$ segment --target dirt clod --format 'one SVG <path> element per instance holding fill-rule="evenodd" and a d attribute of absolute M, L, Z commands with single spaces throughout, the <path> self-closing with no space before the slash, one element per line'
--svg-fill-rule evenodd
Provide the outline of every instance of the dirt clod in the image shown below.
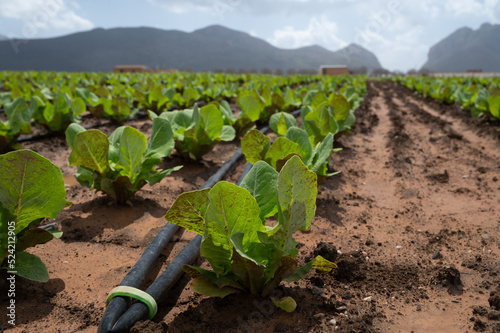
<path fill-rule="evenodd" d="M 497 287 L 497 289 L 491 292 L 488 300 L 490 307 L 496 310 L 500 310 L 500 287 Z"/>
<path fill-rule="evenodd" d="M 460 278 L 460 272 L 454 267 L 447 266 L 438 270 L 438 271 L 434 277 L 431 281 L 431 283 L 436 284 L 442 285 L 442 286 L 447 288 L 449 293 L 452 295 L 461 295 L 463 292 L 463 286 L 462 282 Z"/>
<path fill-rule="evenodd" d="M 337 258 L 338 254 L 338 252 L 336 248 L 333 244 L 329 242 L 328 242 L 323 241 L 319 242 L 313 253 L 314 257 L 318 256 L 318 255 L 332 262 L 335 262 Z"/>

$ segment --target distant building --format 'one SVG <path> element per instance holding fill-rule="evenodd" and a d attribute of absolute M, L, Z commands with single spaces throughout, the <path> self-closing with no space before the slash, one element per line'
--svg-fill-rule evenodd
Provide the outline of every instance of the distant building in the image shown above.
<path fill-rule="evenodd" d="M 118 65 L 114 67 L 113 72 L 117 73 L 124 72 L 140 73 L 144 72 L 151 73 L 165 73 L 177 72 L 177 69 L 148 69 L 147 66 L 143 65 Z"/>
<path fill-rule="evenodd" d="M 349 70 L 347 66 L 339 65 L 340 66 L 332 65 L 321 65 L 319 71 L 320 75 L 338 75 L 349 74 Z"/>

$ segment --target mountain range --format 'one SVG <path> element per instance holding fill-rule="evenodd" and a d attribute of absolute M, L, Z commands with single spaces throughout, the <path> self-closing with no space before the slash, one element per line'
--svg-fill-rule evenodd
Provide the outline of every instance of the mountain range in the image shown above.
<path fill-rule="evenodd" d="M 421 67 L 427 69 L 433 72 L 464 72 L 468 70 L 481 70 L 485 72 L 500 72 L 500 25 L 485 23 L 476 30 L 466 27 L 457 30 L 430 48 L 427 62 Z"/>
<path fill-rule="evenodd" d="M 380 69 L 381 65 L 375 55 L 359 45 L 353 44 L 339 51 L 333 52 L 316 45 L 294 49 L 280 49 L 263 40 L 242 32 L 215 25 L 189 33 L 176 30 L 164 30 L 143 27 L 131 28 L 96 29 L 55 38 L 12 41 L 6 40 L 0 42 L 0 70 L 91 71 L 111 71 L 115 65 L 145 65 L 150 68 L 174 68 L 183 70 L 190 69 L 194 71 L 209 71 L 217 69 L 250 70 L 254 69 L 259 71 L 265 68 L 272 70 L 318 70 L 320 65 L 347 65 L 353 69 L 364 67 L 368 70 Z M 14 52 L 13 43 L 18 47 L 18 53 Z"/>

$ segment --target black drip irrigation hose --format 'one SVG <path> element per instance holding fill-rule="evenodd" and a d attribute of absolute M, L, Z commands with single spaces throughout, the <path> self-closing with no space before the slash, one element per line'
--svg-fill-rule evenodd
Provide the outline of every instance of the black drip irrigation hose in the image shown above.
<path fill-rule="evenodd" d="M 99 325 L 98 332 L 126 332 L 138 321 L 146 318 L 149 310 L 147 306 L 141 302 L 137 302 L 124 313 L 127 305 L 127 301 L 125 297 L 117 296 L 111 300 Z M 138 288 L 142 285 L 148 271 L 179 226 L 168 223 L 153 240 L 139 259 L 132 269 L 121 282 L 120 286 L 127 286 Z M 146 291 L 150 295 L 156 300 L 160 299 L 161 295 L 168 291 L 182 275 L 182 266 L 194 261 L 198 255 L 201 242 L 201 236 L 191 241 L 176 257 L 159 277 Z M 212 175 L 206 183 L 200 189 L 207 188 L 214 186 L 225 174 L 243 155 L 240 148 L 216 173 Z"/>
<path fill-rule="evenodd" d="M 148 318 L 149 308 L 145 303 L 137 301 L 125 312 L 127 301 L 125 297 L 118 296 L 111 299 L 108 305 L 98 328 L 98 333 L 115 333 L 128 332 L 137 322 Z M 202 236 L 197 235 L 174 259 L 162 273 L 150 286 L 145 292 L 151 296 L 157 301 L 179 280 L 183 273 L 182 266 L 192 263 L 199 255 Z M 163 248 L 167 244 L 171 237 L 167 239 L 164 235 L 164 230 L 167 229 L 173 234 L 179 227 L 168 223 L 160 232 L 146 249 L 144 253 L 139 259 L 132 269 L 123 280 L 120 286 L 127 286 L 138 288 L 141 286 L 149 269 L 156 260 Z M 241 147 L 215 174 L 211 176 L 201 189 L 213 187 L 240 158 L 242 154 Z M 252 163 L 247 163 L 244 170 L 237 183 L 239 185 L 252 166 Z M 268 131 L 270 127 L 266 126 L 260 130 L 263 134 Z M 301 113 L 296 111 L 295 114 Z"/>
<path fill-rule="evenodd" d="M 38 135 L 27 137 L 20 138 L 16 140 L 16 143 L 23 143 L 33 141 L 38 141 L 42 140 L 56 136 L 57 135 L 53 133 L 49 133 L 49 134 Z M 83 128 L 87 129 L 86 130 L 90 129 L 94 129 L 106 126 L 111 125 L 114 123 L 110 121 L 111 122 L 107 122 L 89 126 Z M 138 112 L 135 116 L 127 120 L 130 121 L 145 118 L 149 115 L 143 112 Z M 300 114 L 300 110 L 298 110 L 291 113 L 294 116 L 298 116 L 296 115 Z"/>
<path fill-rule="evenodd" d="M 202 239 L 202 235 L 197 235 L 174 259 L 160 276 L 153 283 L 145 292 L 156 300 L 160 299 L 165 293 L 169 291 L 180 278 L 183 273 L 182 267 L 187 264 L 191 264 L 199 255 L 200 247 Z M 128 332 L 138 321 L 146 319 L 150 309 L 143 302 L 135 302 L 118 320 L 113 328 L 110 332 L 122 333 L 123 332 Z M 252 166 L 252 163 L 247 163 L 244 170 L 237 183 L 239 185 L 243 179 L 250 170 Z M 210 187 L 205 184 L 204 188 Z"/>
<path fill-rule="evenodd" d="M 38 135 L 27 137 L 20 138 L 15 141 L 18 143 L 22 143 L 32 141 L 37 141 L 53 137 L 57 135 L 58 134 L 52 133 L 47 133 L 49 134 Z M 107 122 L 84 127 L 85 130 L 94 129 L 114 124 L 111 120 Z M 128 121 L 130 121 L 147 117 L 147 114 L 142 112 L 138 112 L 134 117 L 128 119 Z"/>
<path fill-rule="evenodd" d="M 149 245 L 129 273 L 125 277 L 120 284 L 120 286 L 128 286 L 138 288 L 143 284 L 147 272 L 158 257 L 160 253 L 178 229 L 179 226 L 167 223 L 163 229 L 158 234 Z M 98 329 L 98 332 L 110 332 L 115 324 L 127 307 L 127 300 L 123 297 L 114 297 L 109 303 Z"/>
<path fill-rule="evenodd" d="M 55 133 L 50 133 L 48 134 L 38 135 L 27 137 L 20 138 L 16 140 L 17 143 L 21 143 L 33 141 L 38 141 L 49 138 L 57 136 L 57 134 Z M 93 129 L 106 126 L 112 124 L 112 122 L 105 122 L 107 123 L 103 123 L 85 127 L 84 126 L 85 130 L 92 129 Z"/>
<path fill-rule="evenodd" d="M 197 258 L 199 254 L 202 237 L 201 235 L 197 235 L 174 259 L 158 278 L 154 282 L 146 291 L 146 293 L 152 296 L 155 300 L 159 300 L 179 279 L 183 273 L 182 267 L 186 264 L 190 264 Z M 125 314 L 120 317 L 111 332 L 128 332 L 138 321 L 146 319 L 150 309 L 142 302 L 135 302 L 127 311 Z"/>

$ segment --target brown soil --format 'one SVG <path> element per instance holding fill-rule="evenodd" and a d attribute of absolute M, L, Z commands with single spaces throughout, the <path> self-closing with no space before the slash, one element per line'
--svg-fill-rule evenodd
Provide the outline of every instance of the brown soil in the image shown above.
<path fill-rule="evenodd" d="M 358 121 L 353 136 L 343 136 L 336 144 L 344 149 L 332 157 L 333 169 L 343 171 L 319 185 L 316 217 L 310 230 L 296 235 L 300 245 L 299 261 L 303 262 L 318 253 L 336 262 L 339 268 L 332 274 L 311 273 L 307 278 L 297 283 L 282 284 L 274 294 L 292 296 L 298 303 L 297 311 L 290 314 L 273 307 L 269 300 L 249 295 L 231 295 L 223 299 L 209 298 L 194 294 L 189 290 L 189 279 L 185 277 L 159 304 L 160 310 L 154 320 L 138 323 L 131 332 L 473 332 L 500 332 L 500 266 L 499 262 L 500 196 L 500 142 L 496 130 L 489 124 L 472 120 L 458 107 L 441 105 L 414 95 L 406 88 L 388 83 L 369 83 L 365 101 L 357 112 Z M 77 184 L 71 176 L 75 169 L 66 165 L 69 151 L 61 137 L 25 145 L 50 159 L 62 168 L 68 184 L 68 199 L 74 203 L 56 219 L 64 233 L 63 237 L 32 249 L 47 265 L 52 280 L 44 284 L 17 279 L 17 327 L 11 332 L 95 332 L 104 311 L 107 293 L 120 282 L 164 223 L 163 217 L 178 194 L 200 187 L 237 149 L 237 143 L 221 144 L 200 163 L 187 162 L 178 157 L 169 158 L 167 165 L 184 164 L 184 168 L 153 187 L 144 187 L 128 207 L 116 207 L 104 196 L 94 194 Z M 194 235 L 185 232 L 166 248 L 147 279 L 149 284 Z M 226 179 L 235 183 L 244 166 L 242 160 Z M 131 123 L 149 135 L 151 127 L 147 120 Z M 1 293 L 0 307 L 6 309 L 6 293 Z M 7 327 L 2 319 L 0 330 Z"/>

